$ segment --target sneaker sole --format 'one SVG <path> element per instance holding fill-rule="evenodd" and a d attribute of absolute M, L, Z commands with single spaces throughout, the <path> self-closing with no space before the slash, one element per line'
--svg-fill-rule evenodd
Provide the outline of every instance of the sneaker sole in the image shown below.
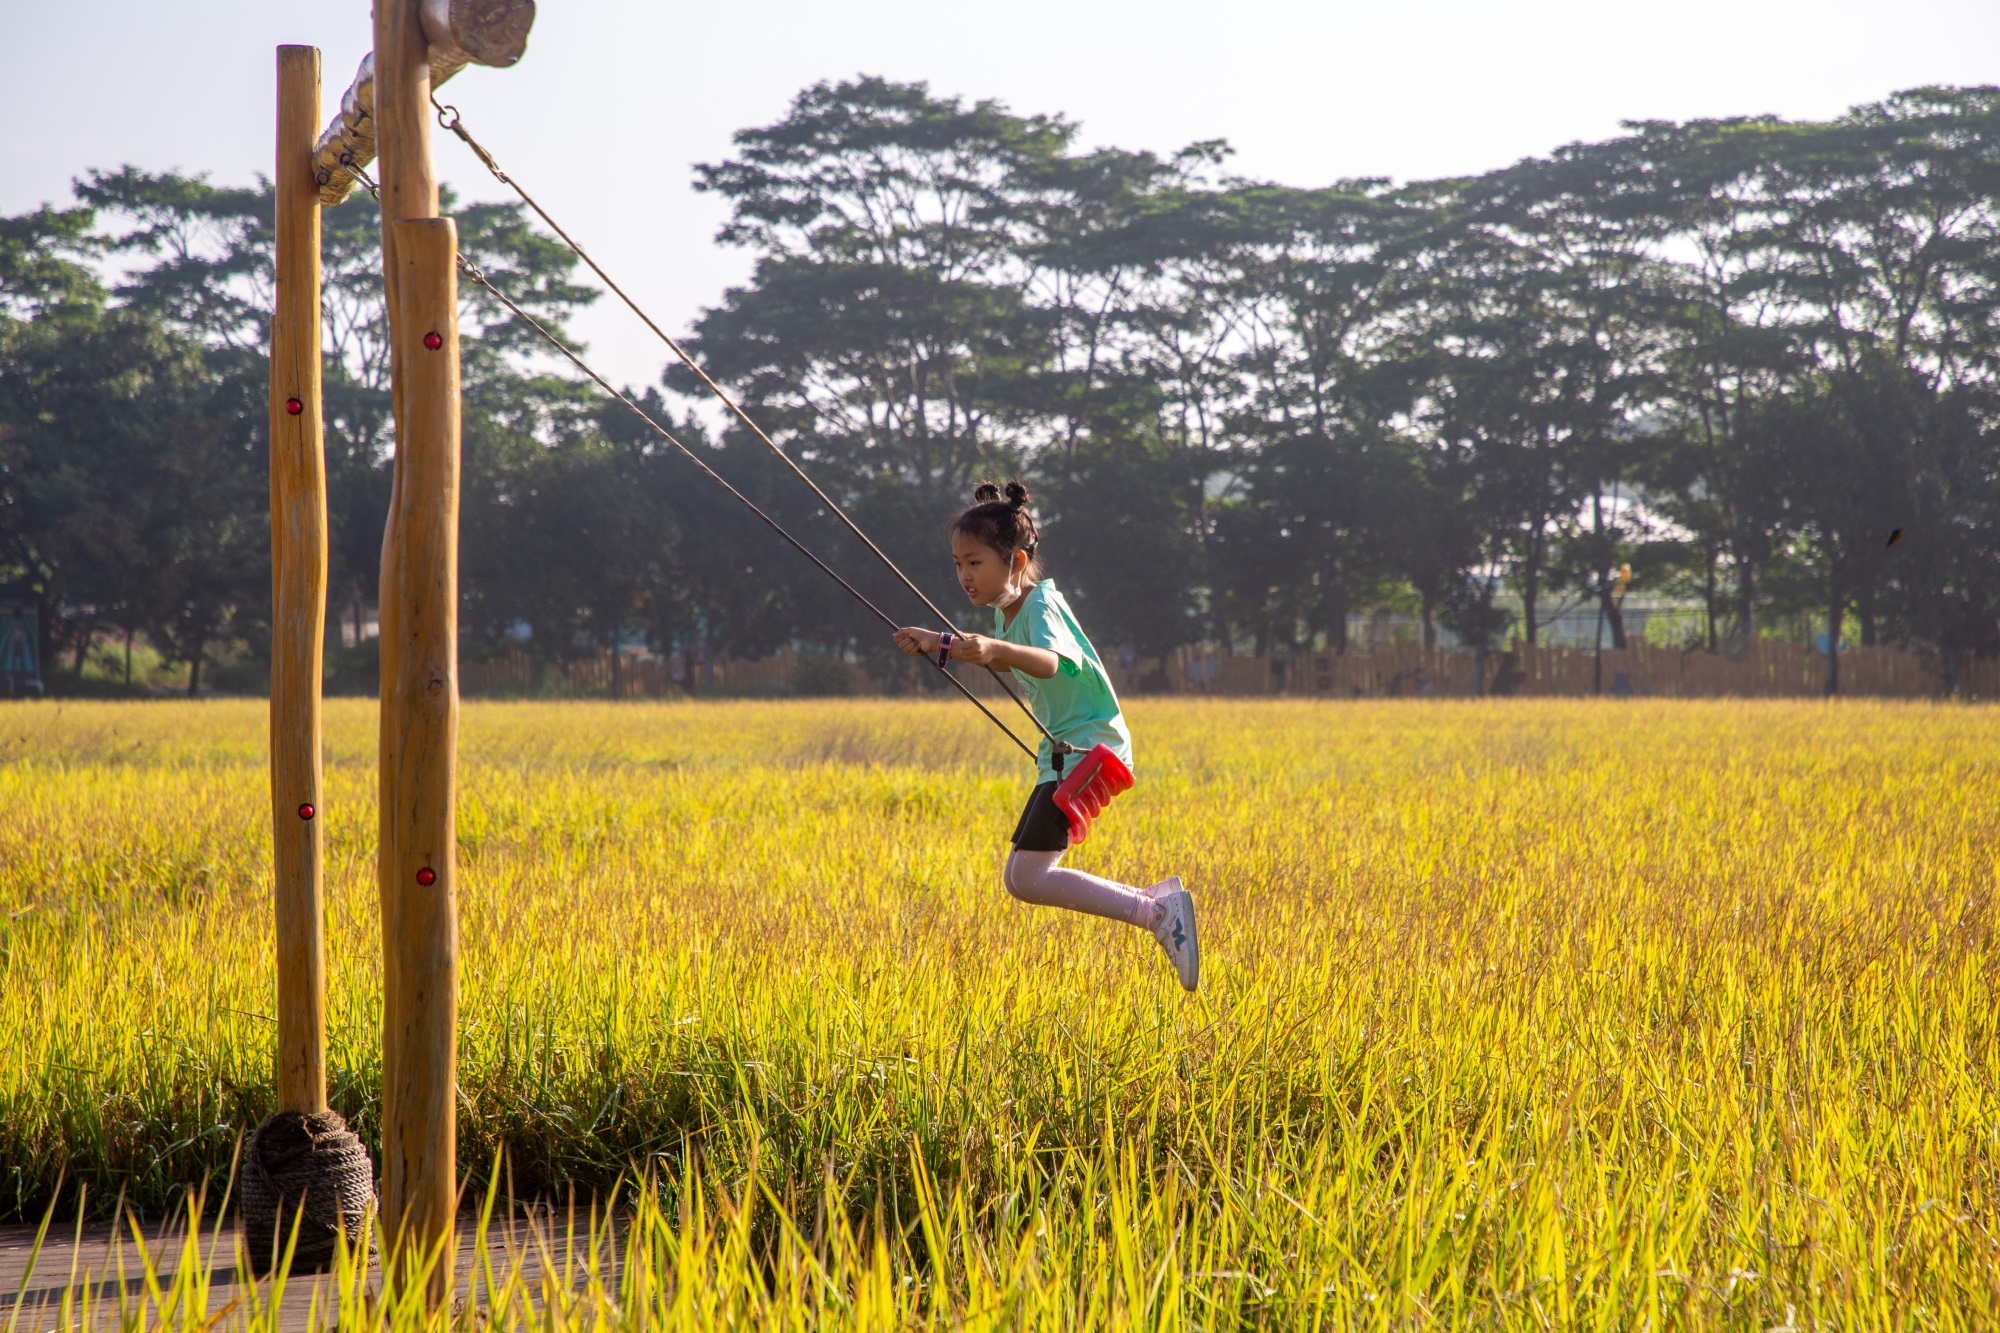
<path fill-rule="evenodd" d="M 1201 958 L 1198 931 L 1192 895 L 1188 890 L 1180 889 L 1168 897 L 1182 900 L 1180 914 L 1185 923 L 1187 939 L 1184 946 L 1189 959 L 1191 976 L 1180 976 L 1180 968 L 1176 966 L 1177 977 L 1186 992 L 1193 993 L 1198 989 Z"/>

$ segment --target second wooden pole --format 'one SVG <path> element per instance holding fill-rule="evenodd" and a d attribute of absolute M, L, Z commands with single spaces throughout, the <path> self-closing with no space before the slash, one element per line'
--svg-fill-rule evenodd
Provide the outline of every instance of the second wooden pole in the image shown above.
<path fill-rule="evenodd" d="M 456 1194 L 455 1061 L 457 938 L 455 883 L 456 553 L 459 438 L 455 229 L 438 219 L 439 197 L 430 148 L 430 74 L 419 0 L 375 0 L 375 112 L 379 140 L 383 246 L 397 448 L 382 564 L 378 869 L 384 954 L 384 1081 L 382 1147 L 382 1230 L 389 1247 L 383 1272 L 391 1284 L 405 1281 L 411 1264 L 437 1259 L 429 1289 L 435 1301 L 448 1290 Z"/>
<path fill-rule="evenodd" d="M 395 642 L 384 655 L 397 669 L 383 684 L 381 707 L 395 718 L 396 751 L 386 756 L 382 903 L 384 958 L 383 1224 L 394 1266 L 444 1250 L 434 1289 L 448 1276 L 457 1182 L 455 1164 L 457 965 L 455 782 L 458 699 L 456 624 L 460 416 L 455 225 L 447 218 L 394 222 L 392 254 L 401 394 L 398 441 L 400 480 L 396 495 Z"/>

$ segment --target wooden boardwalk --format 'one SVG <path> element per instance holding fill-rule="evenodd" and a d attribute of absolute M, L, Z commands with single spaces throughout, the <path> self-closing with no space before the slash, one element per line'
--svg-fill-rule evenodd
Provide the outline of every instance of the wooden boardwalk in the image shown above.
<path fill-rule="evenodd" d="M 52 1227 L 37 1253 L 34 1227 L 0 1227 L 0 1328 L 25 1333 L 81 1326 L 86 1299 L 92 1328 L 118 1327 L 121 1313 L 147 1308 L 153 1324 L 159 1316 L 131 1226 L 98 1223 Z M 594 1243 L 587 1211 L 571 1218 L 544 1207 L 493 1220 L 481 1251 L 475 1214 L 460 1215 L 453 1302 L 486 1304 L 485 1270 L 499 1279 L 516 1270 L 539 1308 L 548 1278 L 574 1290 L 586 1286 L 593 1270 L 612 1285 L 621 1255 L 621 1230 L 599 1225 Z M 268 1309 L 278 1293 L 270 1280 L 243 1278 L 238 1262 L 239 1237 L 232 1218 L 219 1232 L 206 1227 L 197 1239 L 194 1258 L 206 1267 L 210 1283 L 204 1317 L 223 1330 L 240 1324 L 254 1309 Z M 288 1331 L 330 1326 L 338 1295 L 332 1274 L 292 1276 L 281 1293 L 277 1326 Z M 167 1291 L 189 1255 L 185 1219 L 140 1226 L 161 1292 Z M 379 1261 L 371 1261 L 365 1288 L 371 1301 L 381 1289 Z M 173 1324 L 186 1327 L 199 1322 L 175 1310 Z"/>

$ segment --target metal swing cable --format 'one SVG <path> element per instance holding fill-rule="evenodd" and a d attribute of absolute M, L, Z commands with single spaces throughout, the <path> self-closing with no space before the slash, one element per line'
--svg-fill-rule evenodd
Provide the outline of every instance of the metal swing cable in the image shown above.
<path fill-rule="evenodd" d="M 893 630 L 899 628 L 895 621 L 792 534 L 625 394 L 612 386 L 559 337 L 527 313 L 461 254 L 456 257 L 459 269 L 508 308 L 513 315 L 538 334 L 595 383 L 766 524 L 770 528 Z M 926 659 L 1022 751 L 1033 758 L 1036 752 L 1028 746 L 948 669 L 933 659 Z"/>
<path fill-rule="evenodd" d="M 456 265 L 611 396 L 658 434 L 851 595 L 891 629 L 900 629 L 896 622 L 707 463 L 623 393 L 613 387 L 564 342 L 507 296 L 461 253 L 455 254 Z M 982 712 L 1017 747 L 1034 759 L 1037 755 L 942 663 L 931 658 L 933 667 Z M 1057 755 L 1065 754 L 1072 748 L 1055 738 L 993 668 L 987 668 L 1050 742 Z M 343 154 L 343 163 L 380 203 L 379 186 L 361 166 Z"/>
<path fill-rule="evenodd" d="M 497 159 L 464 127 L 458 107 L 439 103 L 434 94 L 430 97 L 440 126 L 458 137 L 498 181 L 514 191 L 655 335 L 752 434 L 783 461 L 827 507 L 939 621 L 954 634 L 962 634 L 950 616 L 935 604 L 811 477 L 788 452 L 778 445 L 669 333 L 660 327 L 538 202 L 497 163 Z M 1068 748 L 1055 738 L 999 670 L 990 666 L 985 668 L 1059 754 Z"/>
<path fill-rule="evenodd" d="M 463 125 L 459 109 L 439 103 L 433 95 L 432 101 L 440 126 L 458 136 L 497 180 L 512 189 L 703 384 L 732 414 L 812 489 L 819 498 L 945 626 L 957 630 L 953 622 L 810 477 L 686 351 L 679 341 L 664 331 L 538 202 L 498 164 L 496 159 Z"/>

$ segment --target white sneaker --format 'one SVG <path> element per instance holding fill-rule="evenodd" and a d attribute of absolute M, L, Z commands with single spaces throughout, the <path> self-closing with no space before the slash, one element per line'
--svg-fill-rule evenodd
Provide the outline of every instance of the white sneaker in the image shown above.
<path fill-rule="evenodd" d="M 1146 891 L 1160 907 L 1152 933 L 1169 958 L 1184 989 L 1192 993 L 1198 988 L 1200 953 L 1192 895 L 1176 876 L 1153 886 Z"/>

